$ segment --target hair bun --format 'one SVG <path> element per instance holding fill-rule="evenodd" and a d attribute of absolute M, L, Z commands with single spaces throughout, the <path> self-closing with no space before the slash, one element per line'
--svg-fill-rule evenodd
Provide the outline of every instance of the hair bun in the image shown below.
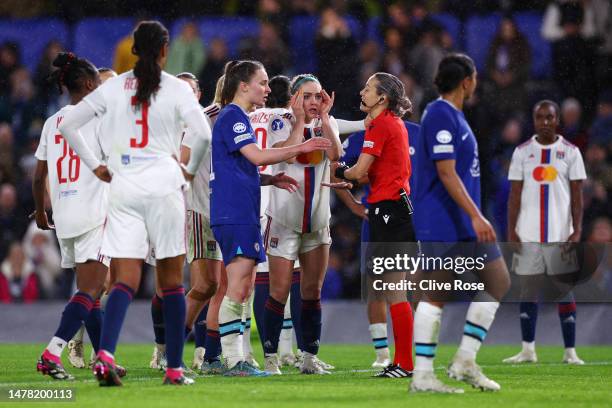
<path fill-rule="evenodd" d="M 69 52 L 60 52 L 56 57 L 53 62 L 52 65 L 59 68 L 63 68 L 71 64 L 76 58 L 76 57 L 73 53 Z"/>

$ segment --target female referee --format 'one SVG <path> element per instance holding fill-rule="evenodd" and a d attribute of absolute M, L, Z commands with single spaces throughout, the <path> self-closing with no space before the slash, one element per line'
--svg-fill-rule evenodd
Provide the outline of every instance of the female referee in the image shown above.
<path fill-rule="evenodd" d="M 228 368 L 224 375 L 233 376 L 266 376 L 265 372 L 260 371 L 245 361 L 241 336 L 241 321 L 244 309 L 244 304 L 250 295 L 256 264 L 265 261 L 265 256 L 260 228 L 260 185 L 271 185 L 292 191 L 296 189 L 296 181 L 281 173 L 273 176 L 259 175 L 258 166 L 284 161 L 301 154 L 329 148 L 331 144 L 326 138 L 314 138 L 295 146 L 262 150 L 257 146 L 256 139 L 247 114 L 256 106 L 263 106 L 270 91 L 267 74 L 262 64 L 255 61 L 230 61 L 225 68 L 225 77 L 221 98 L 222 109 L 213 128 L 212 168 L 210 177 L 211 197 L 211 225 L 216 240 L 220 246 L 228 277 L 228 288 L 219 313 L 219 324 L 222 349 Z"/>
<path fill-rule="evenodd" d="M 395 76 L 387 73 L 379 72 L 371 76 L 360 93 L 361 97 L 360 109 L 367 114 L 363 147 L 356 164 L 352 168 L 341 164 L 335 171 L 336 177 L 350 181 L 368 177 L 371 191 L 367 200 L 369 204 L 370 243 L 416 242 L 411 218 L 412 206 L 408 197 L 410 193 L 409 181 L 411 170 L 407 130 L 401 117 L 411 110 L 411 103 L 406 94 L 402 82 Z M 412 353 L 412 311 L 404 291 L 373 291 L 373 281 L 368 273 L 368 299 L 386 300 L 390 306 L 396 349 L 395 364 L 388 366 L 380 376 L 385 377 L 409 377 L 413 368 Z M 380 278 L 387 282 L 404 280 L 405 272 L 385 273 Z"/>

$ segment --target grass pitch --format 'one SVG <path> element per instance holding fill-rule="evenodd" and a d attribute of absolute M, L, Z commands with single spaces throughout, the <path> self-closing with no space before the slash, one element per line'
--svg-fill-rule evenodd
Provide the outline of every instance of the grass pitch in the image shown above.
<path fill-rule="evenodd" d="M 444 370 L 455 350 L 456 346 L 440 346 L 436 361 L 437 373 L 446 383 L 463 385 L 467 393 L 460 395 L 408 394 L 408 380 L 371 378 L 373 372 L 369 367 L 375 354 L 369 345 L 323 345 L 319 357 L 337 367 L 333 375 L 325 376 L 301 376 L 296 369 L 285 367 L 283 376 L 263 378 L 198 377 L 194 386 L 186 387 L 161 386 L 162 373 L 148 368 L 153 345 L 120 345 L 117 354 L 118 362 L 129 370 L 123 387 L 101 388 L 95 382 L 89 369 L 73 369 L 64 357 L 67 370 L 78 378 L 71 383 L 55 381 L 36 372 L 36 361 L 44 346 L 40 344 L 0 344 L 0 388 L 53 388 L 74 387 L 76 402 L 53 402 L 50 406 L 123 407 L 162 407 L 171 408 L 194 407 L 307 407 L 311 408 L 340 406 L 377 408 L 386 407 L 504 407 L 612 407 L 612 347 L 579 347 L 579 354 L 588 364 L 584 366 L 568 366 L 561 363 L 562 347 L 538 347 L 539 364 L 535 365 L 508 365 L 500 363 L 502 359 L 518 352 L 519 346 L 483 346 L 478 361 L 487 375 L 501 384 L 502 390 L 497 393 L 484 393 L 446 378 Z M 190 362 L 194 345 L 188 344 L 185 351 L 185 363 Z M 40 403 L 19 402 L 10 404 L 18 407 L 35 406 L 41 407 Z M 0 407 L 9 405 L 0 401 Z M 86 357 L 91 349 L 86 348 Z M 257 357 L 262 360 L 260 352 Z"/>

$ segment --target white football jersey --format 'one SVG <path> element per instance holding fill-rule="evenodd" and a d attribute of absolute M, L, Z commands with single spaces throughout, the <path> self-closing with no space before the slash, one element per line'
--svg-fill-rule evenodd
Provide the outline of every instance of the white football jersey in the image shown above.
<path fill-rule="evenodd" d="M 97 115 L 104 115 L 104 137 L 111 139 L 103 142 L 109 156 L 108 165 L 114 177 L 121 177 L 131 185 L 135 191 L 156 196 L 166 195 L 186 184 L 178 163 L 179 151 L 185 116 L 195 109 L 201 109 L 192 90 L 186 82 L 162 71 L 160 86 L 149 103 L 136 107 L 137 80 L 132 70 L 107 81 L 83 99 L 93 108 Z"/>
<path fill-rule="evenodd" d="M 59 132 L 58 128 L 63 118 L 74 106 L 69 104 L 46 120 L 44 125 L 38 147 L 34 156 L 39 160 L 47 161 L 50 196 L 57 236 L 61 238 L 72 238 L 83 234 L 103 224 L 107 215 L 108 199 L 108 184 L 101 181 L 94 174 L 80 159 Z M 79 130 L 86 142 L 97 158 L 101 160 L 103 155 L 99 140 L 100 135 L 95 133 L 99 123 L 99 119 L 95 119 L 84 126 Z"/>
<path fill-rule="evenodd" d="M 290 129 L 292 118 L 293 118 L 290 110 L 283 108 L 260 108 L 249 114 L 250 121 L 256 136 L 258 146 L 262 149 L 271 148 L 272 144 L 268 143 L 268 135 L 275 130 L 279 130 L 286 126 Z M 270 190 L 274 188 L 271 186 L 261 186 L 261 197 L 260 216 L 263 218 L 269 203 L 270 197 Z M 264 165 L 259 167 L 260 174 L 272 175 L 273 165 Z"/>
<path fill-rule="evenodd" d="M 513 154 L 508 176 L 509 180 L 523 181 L 520 210 L 516 230 L 522 242 L 565 242 L 573 232 L 571 205 L 570 180 L 582 180 L 587 178 L 582 157 L 578 148 L 559 135 L 555 143 L 548 145 L 541 145 L 534 135 L 531 139 L 516 148 Z"/>
<path fill-rule="evenodd" d="M 210 190 L 209 186 L 211 165 L 212 144 L 206 152 L 191 184 L 191 188 L 187 191 L 185 196 L 187 209 L 197 212 L 210 220 Z M 212 129 L 221 108 L 219 104 L 213 104 L 203 109 L 203 112 L 206 119 L 211 129 Z M 186 147 L 191 148 L 197 136 L 186 127 L 182 143 Z"/>
<path fill-rule="evenodd" d="M 282 172 L 298 181 L 298 191 L 291 193 L 282 189 L 274 188 L 270 190 L 270 201 L 266 211 L 274 220 L 289 228 L 301 233 L 313 232 L 329 226 L 331 214 L 330 209 L 330 188 L 321 188 L 321 183 L 330 181 L 330 161 L 324 151 L 316 151 L 310 153 L 297 155 L 295 163 L 291 164 L 284 162 L 272 166 L 273 174 Z M 277 120 L 281 118 L 273 115 L 270 131 L 267 135 L 268 146 L 272 146 L 276 143 L 286 140 L 291 132 L 291 121 Z M 322 134 L 321 121 L 317 119 L 305 126 L 304 131 L 305 140 Z M 333 129 L 338 132 L 337 121 L 330 116 L 330 123 Z"/>

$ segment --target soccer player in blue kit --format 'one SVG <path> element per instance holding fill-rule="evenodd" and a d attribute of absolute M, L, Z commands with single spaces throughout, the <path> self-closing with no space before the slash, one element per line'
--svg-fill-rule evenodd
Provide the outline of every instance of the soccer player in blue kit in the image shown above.
<path fill-rule="evenodd" d="M 327 139 L 316 137 L 301 144 L 283 148 L 261 149 L 257 146 L 256 139 L 247 114 L 256 106 L 263 106 L 270 91 L 267 74 L 262 64 L 255 61 L 230 61 L 225 68 L 225 77 L 221 98 L 222 109 L 213 128 L 212 167 L 210 179 L 211 195 L 211 225 L 215 238 L 220 245 L 228 276 L 228 288 L 219 313 L 219 328 L 223 353 L 228 369 L 224 374 L 230 376 L 267 376 L 265 372 L 260 371 L 245 361 L 242 344 L 241 322 L 246 302 L 252 289 L 256 264 L 265 260 L 265 256 L 260 228 L 260 185 L 271 185 L 291 191 L 295 190 L 296 181 L 280 173 L 272 176 L 259 174 L 258 166 L 285 161 L 300 154 L 329 148 L 331 144 Z"/>
<path fill-rule="evenodd" d="M 500 300 L 509 288 L 509 277 L 506 265 L 495 242 L 496 236 L 493 228 L 480 211 L 480 170 L 477 141 L 462 111 L 463 105 L 474 93 L 477 83 L 475 66 L 470 57 L 462 54 L 450 54 L 440 62 L 435 82 L 441 97 L 428 105 L 421 122 L 421 136 L 414 145 L 416 160 L 413 196 L 415 205 L 414 223 L 417 239 L 423 244 L 423 251 L 426 256 L 444 256 L 453 251 L 463 257 L 484 258 L 484 268 L 475 272 L 487 289 L 478 293 L 468 308 L 462 341 L 447 371 L 449 377 L 462 381 L 482 390 L 495 391 L 500 389 L 499 384 L 487 378 L 476 363 L 476 355 L 494 319 Z M 462 393 L 464 389 L 447 386 L 437 379 L 434 373 L 433 366 L 444 302 L 432 292 L 425 292 L 416 312 L 414 321 L 416 361 L 410 392 Z M 424 276 L 435 276 L 443 271 L 425 271 Z"/>
<path fill-rule="evenodd" d="M 382 300 L 368 299 L 367 310 L 370 333 L 376 354 L 376 359 L 372 365 L 373 368 L 387 368 L 391 365 L 387 332 L 387 315 L 386 302 Z M 369 226 L 366 209 L 368 208 L 367 197 L 370 190 L 367 183 L 364 187 L 363 196 L 360 201 L 355 199 L 349 190 L 336 189 L 336 193 L 342 202 L 356 215 L 362 218 L 361 243 L 368 242 L 369 238 Z M 340 160 L 349 166 L 353 166 L 357 161 L 363 147 L 365 131 L 361 131 L 352 134 L 343 142 L 344 154 Z M 403 121 L 408 132 L 411 147 L 409 151 L 413 165 L 415 159 L 414 154 L 415 150 L 412 146 L 419 137 L 420 125 L 409 121 Z M 393 370 L 384 370 L 378 376 L 396 378 L 393 374 Z M 397 366 L 397 361 L 393 360 L 393 366 Z"/>

